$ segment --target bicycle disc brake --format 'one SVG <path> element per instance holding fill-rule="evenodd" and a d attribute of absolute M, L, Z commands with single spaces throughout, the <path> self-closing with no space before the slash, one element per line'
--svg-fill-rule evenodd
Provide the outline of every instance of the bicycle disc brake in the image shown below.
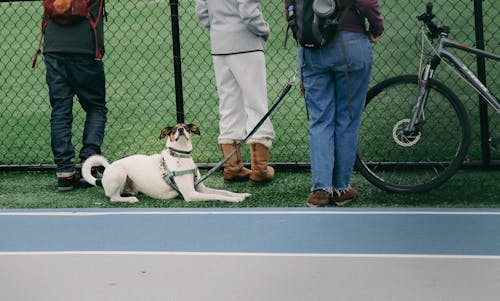
<path fill-rule="evenodd" d="M 419 131 L 417 132 L 413 132 L 409 134 L 405 133 L 405 131 L 406 125 L 410 123 L 410 119 L 403 119 L 399 121 L 395 124 L 395 125 L 392 132 L 394 141 L 399 145 L 405 147 L 409 147 L 414 145 L 419 141 L 421 136 L 421 132 Z"/>

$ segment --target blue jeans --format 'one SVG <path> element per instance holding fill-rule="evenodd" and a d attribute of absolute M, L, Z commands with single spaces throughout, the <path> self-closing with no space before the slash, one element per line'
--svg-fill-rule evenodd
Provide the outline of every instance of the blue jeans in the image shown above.
<path fill-rule="evenodd" d="M 372 47 L 366 35 L 361 33 L 342 31 L 337 38 L 321 49 L 312 49 L 299 48 L 299 63 L 301 67 L 301 77 L 305 90 L 307 107 L 310 117 L 309 138 L 312 181 L 312 190 L 344 190 L 348 188 L 352 176 L 357 147 L 358 131 L 369 82 L 372 63 Z"/>
<path fill-rule="evenodd" d="M 45 54 L 44 59 L 46 67 L 46 81 L 48 85 L 50 102 L 52 108 L 51 117 L 51 147 L 56 165 L 56 173 L 63 173 L 72 172 L 76 169 L 73 160 L 75 156 L 75 150 L 72 143 L 73 101 L 74 96 L 77 96 L 80 104 L 86 113 L 86 117 L 82 140 L 83 146 L 79 154 L 81 163 L 92 155 L 101 153 L 101 146 L 103 142 L 107 111 L 105 99 L 105 75 L 102 61 L 98 61 L 91 57 L 68 55 Z"/>

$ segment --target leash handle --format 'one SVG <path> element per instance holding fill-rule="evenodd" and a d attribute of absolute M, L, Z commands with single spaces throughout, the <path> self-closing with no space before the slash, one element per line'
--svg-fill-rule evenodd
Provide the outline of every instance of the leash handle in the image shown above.
<path fill-rule="evenodd" d="M 202 182 L 217 170 L 233 156 L 240 148 L 242 144 L 246 143 L 249 139 L 260 127 L 270 115 L 271 113 L 284 98 L 291 89 L 296 80 L 297 74 L 297 70 L 295 70 L 294 74 L 287 84 L 282 90 L 275 102 L 268 111 L 259 121 L 256 125 L 244 139 L 241 143 L 238 143 L 233 151 L 229 154 L 221 161 L 212 168 L 204 175 L 195 182 L 195 187 Z"/>

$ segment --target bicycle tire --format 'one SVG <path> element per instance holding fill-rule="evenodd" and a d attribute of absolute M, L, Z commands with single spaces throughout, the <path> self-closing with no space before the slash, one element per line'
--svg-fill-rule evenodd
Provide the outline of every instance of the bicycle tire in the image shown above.
<path fill-rule="evenodd" d="M 463 104 L 455 94 L 444 84 L 435 80 L 430 80 L 428 84 L 430 88 L 429 95 L 424 111 L 425 115 L 425 122 L 419 137 L 414 136 L 406 140 L 400 137 L 402 127 L 408 122 L 418 94 L 418 77 L 414 75 L 403 75 L 387 79 L 376 85 L 368 91 L 359 133 L 356 169 L 371 183 L 382 190 L 399 193 L 411 193 L 428 191 L 441 185 L 457 172 L 466 157 L 471 137 L 469 119 Z"/>

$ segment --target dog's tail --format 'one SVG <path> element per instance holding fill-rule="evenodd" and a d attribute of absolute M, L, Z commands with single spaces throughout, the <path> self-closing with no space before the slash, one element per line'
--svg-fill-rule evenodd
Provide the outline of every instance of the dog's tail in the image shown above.
<path fill-rule="evenodd" d="M 101 179 L 98 179 L 94 177 L 91 173 L 91 169 L 92 167 L 101 166 L 105 168 L 109 166 L 109 163 L 105 157 L 98 155 L 94 155 L 86 159 L 81 168 L 82 177 L 84 178 L 86 182 L 92 185 L 102 187 Z"/>

